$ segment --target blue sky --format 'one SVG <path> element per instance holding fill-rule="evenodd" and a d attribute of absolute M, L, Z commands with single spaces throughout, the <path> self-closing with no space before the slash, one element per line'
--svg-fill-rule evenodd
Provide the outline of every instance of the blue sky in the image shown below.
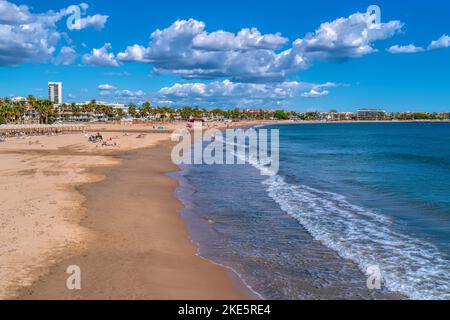
<path fill-rule="evenodd" d="M 110 1 L 92 0 L 82 4 L 73 1 L 21 0 L 0 1 L 0 96 L 27 95 L 46 97 L 46 82 L 61 80 L 64 84 L 64 102 L 83 101 L 93 98 L 104 101 L 141 103 L 146 100 L 162 105 L 196 105 L 208 107 L 281 108 L 303 111 L 337 109 L 341 111 L 353 111 L 360 107 L 381 108 L 391 111 L 450 111 L 450 5 L 446 0 L 410 1 L 341 0 L 337 1 L 276 1 L 230 0 L 225 2 L 197 1 Z M 381 10 L 381 23 L 375 31 L 367 21 L 367 7 L 377 4 Z M 65 23 L 72 13 L 66 10 L 74 4 L 80 8 L 82 21 L 70 30 Z"/>

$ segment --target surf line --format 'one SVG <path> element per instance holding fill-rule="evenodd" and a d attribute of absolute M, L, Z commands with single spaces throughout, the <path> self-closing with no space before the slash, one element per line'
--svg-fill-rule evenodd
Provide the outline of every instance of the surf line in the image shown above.
<path fill-rule="evenodd" d="M 186 129 L 180 130 L 176 130 L 172 135 L 171 140 L 178 143 L 173 147 L 171 155 L 172 162 L 177 165 L 244 165 L 250 162 L 256 162 L 257 166 L 260 170 L 262 175 L 274 175 L 278 173 L 279 169 L 279 155 L 280 151 L 279 140 L 279 129 L 273 129 L 269 130 L 265 129 L 255 130 L 253 127 L 247 130 L 239 129 L 229 129 L 225 131 L 225 137 L 222 131 L 215 129 L 211 129 L 204 131 L 200 126 L 195 126 L 193 137 L 190 131 Z M 202 142 L 209 143 L 204 147 Z"/>

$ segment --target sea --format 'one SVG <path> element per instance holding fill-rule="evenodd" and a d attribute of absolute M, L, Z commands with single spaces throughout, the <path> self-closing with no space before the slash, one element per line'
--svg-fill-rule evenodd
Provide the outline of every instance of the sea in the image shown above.
<path fill-rule="evenodd" d="M 181 213 L 187 222 L 192 239 L 198 246 L 198 255 L 227 268 L 258 296 L 264 299 L 450 299 L 450 123 L 321 123 L 317 124 L 293 124 L 258 127 L 254 129 L 279 130 L 280 171 L 270 174 L 262 174 L 261 168 L 250 160 L 244 165 L 180 165 L 181 171 L 173 174 L 181 183 L 176 193 L 186 206 Z M 379 286 L 373 287 L 374 280 L 380 279 Z"/>

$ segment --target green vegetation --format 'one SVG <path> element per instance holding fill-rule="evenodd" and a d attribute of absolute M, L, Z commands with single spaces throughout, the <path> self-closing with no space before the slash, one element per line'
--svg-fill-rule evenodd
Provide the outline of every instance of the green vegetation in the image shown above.
<path fill-rule="evenodd" d="M 216 108 L 211 110 L 190 106 L 175 109 L 162 106 L 153 107 L 150 102 L 145 102 L 138 106 L 132 103 L 123 108 L 97 103 L 96 99 L 84 104 L 63 104 L 56 107 L 50 100 L 38 99 L 30 95 L 23 101 L 13 101 L 9 99 L 0 99 L 0 124 L 32 122 L 46 124 L 50 124 L 59 120 L 63 121 L 118 120 L 128 117 L 136 119 L 165 121 L 180 120 L 188 120 L 194 118 L 204 118 L 220 120 L 276 120 L 320 121 L 357 120 L 357 113 L 340 113 L 333 109 L 329 113 L 314 112 L 290 112 L 282 110 L 266 110 L 262 109 L 242 110 L 237 108 L 223 109 Z M 398 113 L 386 114 L 386 119 L 403 121 L 414 120 L 445 120 L 450 119 L 450 113 L 432 113 L 417 112 L 413 113 Z"/>
<path fill-rule="evenodd" d="M 279 120 L 288 120 L 289 118 L 289 114 L 282 110 L 278 110 L 274 112 L 273 117 Z"/>
<path fill-rule="evenodd" d="M 420 113 L 397 113 L 393 114 L 393 118 L 399 120 L 445 120 L 450 118 L 450 113 L 426 113 L 422 112 Z"/>

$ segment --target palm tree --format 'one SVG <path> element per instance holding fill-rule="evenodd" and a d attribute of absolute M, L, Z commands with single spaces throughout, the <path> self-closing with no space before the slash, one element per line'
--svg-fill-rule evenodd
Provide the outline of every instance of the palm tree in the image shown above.
<path fill-rule="evenodd" d="M 201 116 L 202 115 L 200 110 L 196 107 L 197 108 L 188 107 L 184 107 L 180 110 L 180 114 L 183 119 L 184 120 L 188 120 L 193 117 L 196 118 Z"/>
<path fill-rule="evenodd" d="M 80 117 L 81 111 L 80 107 L 77 104 L 73 103 L 71 105 L 71 109 L 72 115 L 78 117 L 79 115 Z"/>
<path fill-rule="evenodd" d="M 115 110 L 116 116 L 118 119 L 122 119 L 125 115 L 125 113 L 123 109 L 120 108 Z"/>
<path fill-rule="evenodd" d="M 59 116 L 61 116 L 65 119 L 63 120 L 69 120 L 70 116 L 71 108 L 71 106 L 64 103 L 63 103 L 60 108 L 60 112 Z"/>
<path fill-rule="evenodd" d="M 105 114 L 105 108 L 104 106 L 95 104 L 94 107 L 95 113 L 98 114 Z"/>
<path fill-rule="evenodd" d="M 35 104 L 37 100 L 33 95 L 28 95 L 27 100 L 29 104 L 33 107 L 35 107 Z"/>
<path fill-rule="evenodd" d="M 86 114 L 91 113 L 92 113 L 95 108 L 95 104 L 90 103 L 88 104 L 83 104 L 81 107 L 82 112 Z"/>
<path fill-rule="evenodd" d="M 132 117 L 136 117 L 137 113 L 137 109 L 136 105 L 132 104 L 129 104 L 128 109 L 129 116 L 130 114 Z"/>
<path fill-rule="evenodd" d="M 25 114 L 26 110 L 25 106 L 23 102 L 17 102 L 12 104 L 12 112 L 14 119 L 14 120 L 17 124 L 22 119 Z"/>
<path fill-rule="evenodd" d="M 148 109 L 146 108 L 144 108 L 140 110 L 139 113 L 139 114 L 141 118 L 145 118 L 149 116 L 149 114 L 150 114 Z"/>
<path fill-rule="evenodd" d="M 38 113 L 40 117 L 40 123 L 48 124 L 49 122 L 49 117 L 54 114 L 54 107 L 52 102 L 48 100 L 37 100 L 36 102 L 36 106 L 35 108 Z"/>
<path fill-rule="evenodd" d="M 115 116 L 115 111 L 112 107 L 108 106 L 105 106 L 104 109 L 104 113 L 107 117 L 109 119 L 113 119 Z"/>
<path fill-rule="evenodd" d="M 5 123 L 9 123 L 9 121 L 13 113 L 13 112 L 12 106 L 9 100 L 4 100 L 4 101 L 0 103 L 0 117 Z"/>
<path fill-rule="evenodd" d="M 141 110 L 140 109 L 140 114 L 142 118 L 146 118 L 153 114 L 154 114 L 154 108 L 153 110 L 149 102 L 147 102 L 143 104 Z"/>
<path fill-rule="evenodd" d="M 97 101 L 94 99 L 92 100 L 87 104 L 85 108 L 86 112 L 91 113 L 95 111 L 98 105 L 97 106 Z"/>

